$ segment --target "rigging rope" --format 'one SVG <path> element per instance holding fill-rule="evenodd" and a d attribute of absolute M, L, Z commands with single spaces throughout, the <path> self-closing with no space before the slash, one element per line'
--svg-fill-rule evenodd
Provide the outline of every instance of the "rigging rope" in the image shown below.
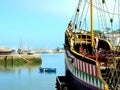
<path fill-rule="evenodd" d="M 115 9 L 116 5 L 116 0 L 115 0 L 113 12 L 114 14 L 116 7 Z M 112 19 L 113 17 L 114 19 L 114 15 L 113 13 Z"/>
<path fill-rule="evenodd" d="M 99 18 L 98 17 L 98 22 L 99 30 L 100 28 L 100 22 Z M 97 13 L 97 18 L 98 16 L 99 17 L 99 11 L 97 10 L 96 9 Z M 97 4 L 97 1 L 95 2 L 97 6 L 98 5 L 100 4 Z"/>
<path fill-rule="evenodd" d="M 89 28 L 87 27 L 87 23 L 86 20 L 89 8 L 89 4 L 88 7 L 85 5 L 87 9 L 86 10 L 84 17 L 84 20 L 81 26 L 83 27 L 85 24 L 85 29 Z M 86 3 L 86 2 L 85 1 L 85 3 Z M 85 7 L 84 8 L 85 10 Z"/>
<path fill-rule="evenodd" d="M 97 9 L 96 10 L 99 15 L 98 20 L 100 17 L 99 23 L 98 21 L 99 28 L 101 25 L 101 30 L 105 28 L 104 27 L 103 21 L 104 23 L 103 16 L 103 12 L 101 10 Z M 99 0 L 95 2 L 98 3 L 98 7 L 101 8 L 102 8 L 102 6 Z M 100 25 L 100 23 L 101 23 L 101 24 Z"/>
<path fill-rule="evenodd" d="M 120 13 L 114 13 L 116 12 L 113 13 L 102 9 L 93 4 L 93 5 L 95 8 L 100 10 L 109 14 L 120 15 Z M 88 2 L 86 3 L 92 4 L 87 0 L 86 1 Z"/>
<path fill-rule="evenodd" d="M 118 13 L 115 12 L 116 8 L 116 4 L 117 0 L 115 0 L 114 4 L 113 2 L 114 5 L 112 13 L 111 11 L 109 11 L 107 4 L 105 0 L 102 0 L 102 3 L 99 1 L 101 0 L 96 0 L 96 6 L 94 3 L 93 5 L 95 8 L 97 12 L 98 25 L 100 29 L 101 27 L 103 29 L 107 28 L 108 24 L 107 26 L 108 23 L 107 22 L 106 16 L 107 18 L 106 14 L 107 16 L 107 13 L 110 20 L 109 22 L 111 23 L 111 30 L 113 30 L 113 19 L 116 14 L 119 18 L 119 29 L 120 27 L 120 15 L 119 17 L 120 13 L 119 11 L 120 11 L 118 8 Z M 85 29 L 86 29 L 87 23 L 86 24 L 87 18 L 86 18 L 88 15 L 89 5 L 86 4 L 91 4 L 88 0 L 84 0 L 84 7 L 83 5 L 82 10 L 81 7 L 79 11 L 78 10 L 79 6 L 81 6 L 82 0 L 79 0 L 79 2 L 77 8 L 76 7 L 77 13 L 75 10 L 76 14 L 75 12 L 74 15 L 72 17 L 71 22 L 72 20 L 75 28 L 77 24 L 79 28 L 83 27 L 83 25 L 85 25 Z M 118 2 L 118 7 L 120 5 Z M 80 17 L 79 15 L 80 13 Z M 103 6 L 102 4 L 103 3 Z M 81 10 L 81 13 L 80 11 Z"/>
<path fill-rule="evenodd" d="M 79 20 L 80 24 L 79 25 L 79 29 L 81 26 L 82 18 L 83 16 L 86 4 L 85 2 L 83 8 L 82 13 Z"/>
<path fill-rule="evenodd" d="M 97 3 L 99 4 L 97 6 L 93 4 L 92 5 L 96 8 L 97 14 L 99 10 L 99 14 L 101 18 L 102 16 L 101 21 L 101 25 L 100 24 L 100 20 L 98 20 L 99 25 L 102 26 L 104 27 L 102 27 L 103 29 L 107 28 L 108 25 L 106 24 L 108 24 L 107 21 L 106 17 L 108 17 L 106 15 L 108 14 L 109 19 L 110 17 L 110 21 L 109 21 L 111 24 L 111 28 L 113 31 L 113 19 L 115 15 L 118 15 L 119 17 L 120 13 L 115 13 L 116 7 L 116 0 L 115 0 L 113 10 L 113 12 L 111 12 L 108 10 L 107 3 L 106 4 L 105 0 L 102 0 L 102 4 L 99 0 Z M 85 1 L 90 4 L 92 4 L 87 0 Z M 102 5 L 103 2 L 104 5 Z M 111 14 L 112 16 L 113 17 L 110 16 Z M 106 6 L 106 10 L 105 8 Z M 101 8 L 102 7 L 104 8 Z M 109 28 L 109 27 L 108 26 L 108 28 Z"/>
<path fill-rule="evenodd" d="M 110 18 L 111 28 L 112 32 L 111 32 L 112 34 L 114 30 L 113 29 L 113 24 L 114 14 L 112 14 Z M 114 45 L 115 41 L 115 37 L 116 38 L 114 34 L 113 36 L 113 40 L 112 38 L 113 46 L 115 49 L 115 43 Z M 113 13 L 115 13 L 116 5 L 116 0 L 115 0 L 113 9 Z M 107 8 L 107 4 L 106 2 L 106 6 Z M 110 16 L 110 15 L 109 14 L 109 16 Z M 115 32 L 114 33 L 115 35 Z"/>
<path fill-rule="evenodd" d="M 107 5 L 107 3 L 105 3 L 105 4 L 107 11 L 105 12 L 109 12 Z M 110 14 L 112 13 L 107 13 L 110 19 Z"/>
<path fill-rule="evenodd" d="M 111 29 L 113 33 L 113 23 L 114 15 L 116 7 L 116 0 L 115 1 L 113 9 L 113 13 L 111 17 L 110 17 L 110 13 L 108 13 L 108 14 L 110 18 L 111 28 Z M 109 12 L 107 7 L 107 3 L 105 4 L 108 12 Z M 118 14 L 119 14 L 119 13 L 118 12 Z"/>
<path fill-rule="evenodd" d="M 107 21 L 105 12 L 103 12 L 103 16 L 104 26 L 106 29 L 107 25 Z M 105 6 L 105 0 L 101 0 L 103 1 L 102 7 L 103 5 L 103 10 L 105 10 L 104 4 Z"/>

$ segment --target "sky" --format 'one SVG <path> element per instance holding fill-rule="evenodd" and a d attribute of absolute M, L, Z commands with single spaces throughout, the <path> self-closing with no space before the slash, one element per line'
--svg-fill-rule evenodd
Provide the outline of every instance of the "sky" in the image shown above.
<path fill-rule="evenodd" d="M 63 47 L 64 41 L 64 34 L 68 24 L 72 17 L 75 10 L 77 4 L 79 0 L 0 0 L 0 46 L 4 46 L 14 48 L 20 48 L 20 46 L 23 48 L 52 48 Z M 107 4 L 110 5 L 112 4 Z"/>
<path fill-rule="evenodd" d="M 50 48 L 63 47 L 64 41 L 64 36 L 65 30 L 70 20 L 74 10 L 76 6 L 76 4 L 78 0 L 0 0 L 0 46 L 4 46 L 14 48 L 19 48 L 21 44 L 22 49 L 23 48 Z"/>

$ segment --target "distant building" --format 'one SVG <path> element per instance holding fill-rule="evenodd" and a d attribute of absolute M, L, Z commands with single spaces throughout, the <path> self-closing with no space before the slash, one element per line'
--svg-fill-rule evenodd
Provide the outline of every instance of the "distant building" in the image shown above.
<path fill-rule="evenodd" d="M 110 41 L 114 48 L 118 50 L 119 49 L 120 51 L 120 33 L 112 33 L 104 32 L 103 37 L 104 35 L 104 39 L 105 38 L 109 41 Z"/>

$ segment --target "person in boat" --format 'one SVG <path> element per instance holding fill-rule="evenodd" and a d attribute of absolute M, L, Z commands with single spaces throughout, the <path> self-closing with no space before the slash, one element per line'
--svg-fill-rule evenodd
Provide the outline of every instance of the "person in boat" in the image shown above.
<path fill-rule="evenodd" d="M 96 34 L 95 39 L 95 47 L 96 53 L 97 51 L 99 40 L 98 36 Z"/>
<path fill-rule="evenodd" d="M 72 35 L 72 31 L 73 25 L 71 20 L 68 25 L 68 27 L 66 31 L 66 35 L 68 35 L 71 39 Z"/>
<path fill-rule="evenodd" d="M 102 58 L 103 60 L 102 54 L 103 56 L 103 52 L 102 48 L 99 48 L 98 53 L 98 59 L 101 63 Z"/>
<path fill-rule="evenodd" d="M 102 56 L 103 53 L 102 48 L 99 48 L 98 55 L 101 56 Z"/>
<path fill-rule="evenodd" d="M 87 52 L 85 48 L 83 51 L 83 55 L 86 56 L 87 54 Z"/>
<path fill-rule="evenodd" d="M 71 31 L 72 31 L 73 25 L 72 21 L 70 21 L 68 25 L 68 29 Z"/>
<path fill-rule="evenodd" d="M 83 51 L 83 47 L 81 45 L 79 48 L 79 52 L 81 55 Z"/>
<path fill-rule="evenodd" d="M 104 32 L 100 34 L 101 38 L 106 39 L 107 37 L 106 36 L 107 32 Z"/>

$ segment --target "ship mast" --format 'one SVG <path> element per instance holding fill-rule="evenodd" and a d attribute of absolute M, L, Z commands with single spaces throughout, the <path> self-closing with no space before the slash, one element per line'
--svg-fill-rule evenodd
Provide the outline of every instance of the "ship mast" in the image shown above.
<path fill-rule="evenodd" d="M 91 33 L 91 46 L 93 49 L 94 45 L 94 27 L 92 26 L 94 26 L 93 13 L 93 0 L 90 0 L 90 21 Z"/>

